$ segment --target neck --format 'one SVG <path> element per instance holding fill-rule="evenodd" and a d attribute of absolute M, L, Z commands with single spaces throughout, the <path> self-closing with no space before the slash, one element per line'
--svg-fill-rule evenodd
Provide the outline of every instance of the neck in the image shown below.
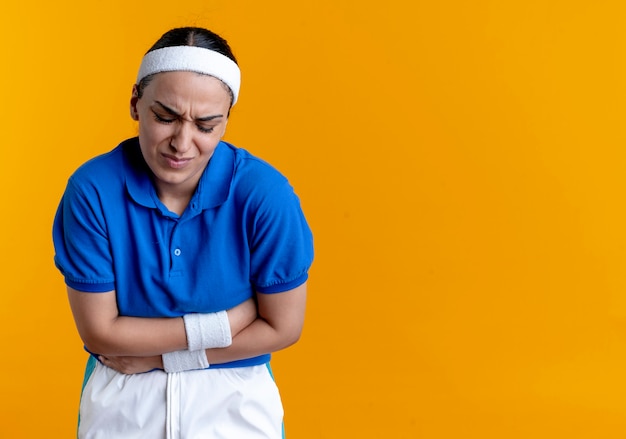
<path fill-rule="evenodd" d="M 190 190 L 185 188 L 164 186 L 165 185 L 157 185 L 157 194 L 159 199 L 170 211 L 182 216 L 189 203 L 196 189 Z"/>
<path fill-rule="evenodd" d="M 184 199 L 178 198 L 171 199 L 166 197 L 159 196 L 159 198 L 164 205 L 172 212 L 176 213 L 177 215 L 181 216 L 187 207 L 189 203 L 191 196 Z"/>

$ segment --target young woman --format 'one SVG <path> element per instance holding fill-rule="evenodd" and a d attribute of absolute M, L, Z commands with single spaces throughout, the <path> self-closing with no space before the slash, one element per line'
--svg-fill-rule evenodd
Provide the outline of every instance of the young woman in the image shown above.
<path fill-rule="evenodd" d="M 271 166 L 241 149 L 222 141 L 230 112 L 239 97 L 240 71 L 226 40 L 204 28 L 179 28 L 165 33 L 143 58 L 130 103 L 130 116 L 138 122 L 139 136 L 124 141 L 114 149 L 85 163 L 70 178 L 56 215 L 53 230 L 56 265 L 64 276 L 77 329 L 90 355 L 81 396 L 78 435 L 83 438 L 279 438 L 282 434 L 282 404 L 269 368 L 270 353 L 284 348 L 299 340 L 304 318 L 308 272 L 313 256 L 312 236 L 297 198 L 287 180 Z"/>

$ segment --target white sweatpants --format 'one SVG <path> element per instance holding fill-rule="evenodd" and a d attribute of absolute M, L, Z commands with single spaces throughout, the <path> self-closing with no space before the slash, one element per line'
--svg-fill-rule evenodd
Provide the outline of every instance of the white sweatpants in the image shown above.
<path fill-rule="evenodd" d="M 282 427 L 283 409 L 278 390 L 267 365 L 237 368 L 211 369 L 168 374 L 161 371 L 132 375 L 121 374 L 90 358 L 81 400 L 78 434 L 79 439 L 254 439 L 282 439 Z"/>

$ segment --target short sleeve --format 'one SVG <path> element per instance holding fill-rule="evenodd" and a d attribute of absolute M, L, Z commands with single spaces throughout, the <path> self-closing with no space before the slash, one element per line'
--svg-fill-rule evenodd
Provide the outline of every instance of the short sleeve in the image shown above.
<path fill-rule="evenodd" d="M 308 272 L 313 260 L 313 241 L 312 234 L 301 208 L 299 199 L 285 178 L 265 191 L 258 206 L 254 220 L 251 244 L 251 272 L 252 282 L 257 292 L 264 293 L 276 293 L 290 290 L 304 283 L 308 277 Z"/>
<path fill-rule="evenodd" d="M 83 184 L 71 178 L 57 210 L 53 226 L 53 239 L 55 250 L 55 264 L 64 276 L 67 285 L 77 290 L 87 292 L 106 292 L 115 289 L 114 275 L 111 252 L 108 238 L 106 224 L 96 189 L 88 184 Z"/>

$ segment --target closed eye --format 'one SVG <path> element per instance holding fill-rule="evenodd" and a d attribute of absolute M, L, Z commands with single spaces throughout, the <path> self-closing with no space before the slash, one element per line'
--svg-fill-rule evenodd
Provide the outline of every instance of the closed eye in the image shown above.
<path fill-rule="evenodd" d="M 154 119 L 158 122 L 164 124 L 170 124 L 177 121 L 182 121 L 183 117 L 178 112 L 158 101 L 156 101 L 157 108 L 151 108 Z M 201 117 L 193 118 L 199 132 L 205 134 L 213 133 L 217 125 L 224 116 L 221 114 L 215 114 Z M 167 112 L 167 115 L 163 114 Z"/>
<path fill-rule="evenodd" d="M 161 123 L 168 124 L 169 124 L 175 121 L 175 119 L 169 118 L 164 117 L 153 111 L 153 114 L 156 121 Z"/>
<path fill-rule="evenodd" d="M 214 127 L 206 127 L 201 125 L 197 125 L 198 128 L 200 132 L 205 133 L 210 133 L 214 131 Z"/>

